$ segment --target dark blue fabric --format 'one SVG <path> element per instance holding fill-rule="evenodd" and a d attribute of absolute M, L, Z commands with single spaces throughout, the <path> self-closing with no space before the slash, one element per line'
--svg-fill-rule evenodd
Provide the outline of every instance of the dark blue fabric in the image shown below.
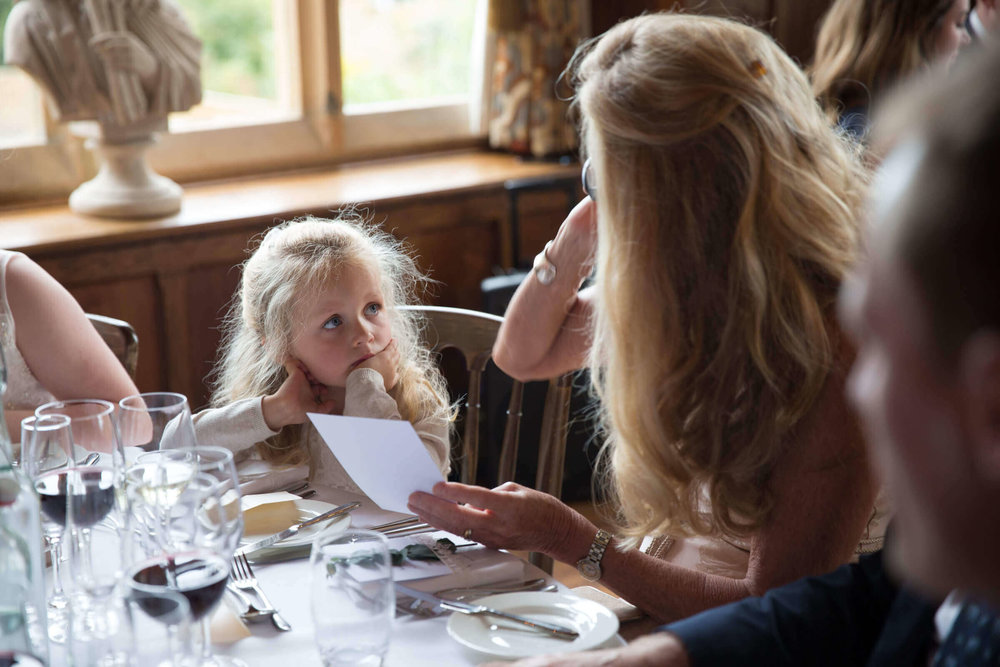
<path fill-rule="evenodd" d="M 962 607 L 952 628 L 935 657 L 934 667 L 993 667 L 1000 664 L 1000 617 L 995 610 L 984 604 L 973 602 L 967 602 Z"/>
<path fill-rule="evenodd" d="M 714 665 L 832 666 L 925 665 L 933 634 L 933 615 L 938 605 L 924 600 L 898 588 L 884 573 L 880 553 L 862 557 L 859 563 L 846 565 L 826 575 L 807 578 L 773 590 L 762 596 L 723 606 L 660 628 L 675 634 L 683 641 L 694 667 Z"/>

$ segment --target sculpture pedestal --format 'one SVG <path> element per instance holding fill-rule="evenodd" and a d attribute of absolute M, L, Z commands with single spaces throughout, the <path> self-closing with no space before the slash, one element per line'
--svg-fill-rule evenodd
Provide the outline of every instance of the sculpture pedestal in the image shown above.
<path fill-rule="evenodd" d="M 175 182 L 152 171 L 146 160 L 145 153 L 154 142 L 151 137 L 123 143 L 108 143 L 103 140 L 88 139 L 86 146 L 95 151 L 100 159 L 101 165 L 97 175 L 74 190 L 68 199 L 71 210 L 81 214 L 104 217 L 125 218 L 160 217 L 178 212 L 181 207 L 182 188 Z"/>

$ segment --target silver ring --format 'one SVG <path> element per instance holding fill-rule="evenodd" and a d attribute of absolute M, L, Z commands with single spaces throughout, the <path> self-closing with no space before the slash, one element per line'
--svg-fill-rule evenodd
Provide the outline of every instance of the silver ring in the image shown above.
<path fill-rule="evenodd" d="M 468 540 L 470 540 L 472 536 L 473 531 L 470 527 L 464 531 L 463 535 L 463 539 Z"/>

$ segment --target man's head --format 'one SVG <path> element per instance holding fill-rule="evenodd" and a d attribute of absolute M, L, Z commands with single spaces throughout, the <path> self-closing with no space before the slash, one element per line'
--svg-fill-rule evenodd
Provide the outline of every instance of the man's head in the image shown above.
<path fill-rule="evenodd" d="M 871 448 L 894 497 L 897 516 L 892 559 L 911 580 L 928 590 L 941 593 L 954 588 L 974 589 L 1000 600 L 1000 87 L 982 85 L 1000 75 L 1000 48 L 985 48 L 960 66 L 948 79 L 937 78 L 909 91 L 888 110 L 882 130 L 894 140 L 873 191 L 870 257 L 845 284 L 841 301 L 843 320 L 860 345 L 848 389 L 866 424 Z"/>

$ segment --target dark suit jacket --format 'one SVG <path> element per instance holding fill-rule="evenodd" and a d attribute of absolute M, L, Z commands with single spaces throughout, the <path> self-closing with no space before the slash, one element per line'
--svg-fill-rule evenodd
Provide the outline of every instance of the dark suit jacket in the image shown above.
<path fill-rule="evenodd" d="M 695 667 L 714 665 L 837 666 L 925 666 L 933 638 L 933 617 L 939 603 L 926 600 L 897 586 L 884 572 L 880 552 L 862 558 L 859 563 L 846 565 L 826 575 L 807 578 L 773 590 L 764 595 L 720 607 L 660 628 L 673 633 L 682 640 Z"/>

